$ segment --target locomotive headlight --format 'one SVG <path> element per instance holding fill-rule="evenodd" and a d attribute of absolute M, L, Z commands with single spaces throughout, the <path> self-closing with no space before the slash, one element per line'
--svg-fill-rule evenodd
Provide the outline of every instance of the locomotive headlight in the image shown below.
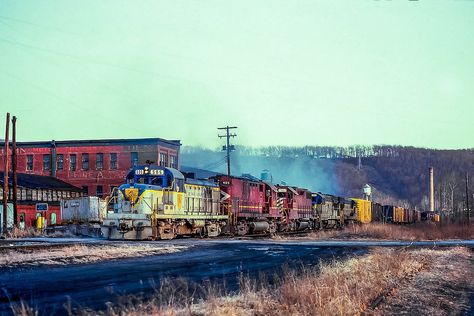
<path fill-rule="evenodd" d="M 144 167 L 144 172 L 145 174 L 149 174 L 149 167 Z"/>

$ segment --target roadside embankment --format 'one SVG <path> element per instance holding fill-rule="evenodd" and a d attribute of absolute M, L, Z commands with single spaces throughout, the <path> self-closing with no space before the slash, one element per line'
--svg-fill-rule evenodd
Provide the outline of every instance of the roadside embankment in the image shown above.
<path fill-rule="evenodd" d="M 141 315 L 145 314 L 162 315 L 333 315 L 373 314 L 378 315 L 407 313 L 421 315 L 445 315 L 460 314 L 469 308 L 469 293 L 474 290 L 473 254 L 471 249 L 458 247 L 447 249 L 404 249 L 376 248 L 368 255 L 327 263 L 320 263 L 316 266 L 297 270 L 290 269 L 272 285 L 266 284 L 247 278 L 242 278 L 240 289 L 237 293 L 223 293 L 221 289 L 209 288 L 207 298 L 199 300 L 186 296 L 176 290 L 172 290 L 173 282 L 158 288 L 155 297 L 145 301 L 124 297 L 121 304 L 110 304 L 105 315 Z M 92 315 L 98 312 L 82 311 L 82 314 Z M 164 297 L 164 290 L 168 291 Z"/>
<path fill-rule="evenodd" d="M 374 223 L 360 225 L 356 224 L 348 226 L 342 229 L 338 229 L 315 231 L 310 233 L 306 236 L 296 238 L 309 239 L 341 239 L 345 240 L 362 239 L 402 240 L 411 241 L 434 240 L 459 239 L 463 240 L 474 239 L 474 226 L 470 226 L 457 224 L 446 224 L 442 225 L 438 223 L 430 222 L 423 222 L 409 225 L 402 225 Z M 275 239 L 290 239 L 294 237 L 278 236 Z"/>
<path fill-rule="evenodd" d="M 156 255 L 181 251 L 189 248 L 189 246 L 179 245 L 119 243 L 111 244 L 87 244 L 53 245 L 31 249 L 27 247 L 10 249 L 6 248 L 0 249 L 0 268 L 10 268 L 22 266 L 55 265 L 70 264 L 89 263 L 123 258 L 138 257 Z"/>

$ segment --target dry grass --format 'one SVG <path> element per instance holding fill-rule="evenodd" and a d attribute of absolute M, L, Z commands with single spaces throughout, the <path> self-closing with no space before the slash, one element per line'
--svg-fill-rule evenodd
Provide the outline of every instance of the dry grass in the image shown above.
<path fill-rule="evenodd" d="M 255 284 L 250 283 L 242 288 L 239 295 L 222 298 L 213 298 L 202 304 L 191 307 L 191 315 L 286 315 L 343 315 L 412 313 L 414 304 L 420 306 L 413 314 L 438 314 L 445 315 L 460 313 L 468 302 L 469 291 L 474 290 L 474 280 L 468 276 L 473 276 L 472 267 L 473 263 L 472 252 L 465 248 L 455 248 L 447 250 L 438 250 L 424 249 L 402 252 L 385 249 L 379 249 L 373 253 L 360 258 L 353 258 L 345 261 L 320 264 L 319 269 L 307 269 L 300 273 L 289 270 L 278 287 L 256 290 Z M 396 306 L 389 306 L 375 311 L 369 308 L 372 302 L 388 289 L 395 298 Z M 401 296 L 397 299 L 396 291 L 400 288 Z M 430 309 L 422 309 L 427 304 Z M 426 304 L 426 299 L 433 300 Z M 444 281 L 435 282 L 438 278 Z M 426 296 L 429 291 L 432 296 Z"/>
<path fill-rule="evenodd" d="M 12 267 L 28 265 L 52 265 L 78 263 L 88 263 L 130 257 L 137 257 L 177 252 L 189 248 L 185 246 L 167 245 L 134 245 L 126 244 L 104 245 L 86 245 L 76 244 L 76 245 L 48 248 L 17 250 L 5 250 L 0 253 L 0 267 Z"/>
<path fill-rule="evenodd" d="M 466 308 L 469 292 L 474 290 L 474 274 L 472 267 L 474 260 L 471 251 L 465 248 L 454 248 L 441 250 L 425 249 L 397 250 L 383 248 L 377 249 L 365 256 L 327 263 L 321 263 L 316 267 L 299 270 L 287 270 L 276 284 L 271 286 L 264 282 L 240 277 L 240 289 L 238 293 L 225 293 L 222 288 L 213 286 L 201 288 L 204 292 L 196 296 L 196 288 L 191 287 L 184 279 L 170 279 L 162 281 L 151 298 L 125 296 L 116 304 L 109 303 L 106 311 L 96 311 L 81 309 L 72 309 L 70 305 L 64 305 L 69 315 L 101 315 L 120 316 L 124 315 L 197 316 L 219 316 L 223 315 L 234 316 L 246 315 L 251 316 L 277 315 L 286 316 L 338 315 L 433 314 L 439 315 L 460 314 Z M 382 293 L 389 293 L 385 302 L 374 311 L 369 306 Z M 16 315 L 34 315 L 34 311 L 23 304 L 14 309 Z M 196 298 L 205 296 L 205 300 Z"/>
<path fill-rule="evenodd" d="M 308 239 L 376 239 L 399 240 L 407 240 L 411 241 L 420 240 L 432 240 L 455 239 L 474 239 L 474 226 L 469 226 L 457 224 L 440 225 L 439 223 L 429 222 L 424 222 L 410 225 L 402 225 L 374 223 L 361 225 L 352 225 L 340 230 L 321 231 L 317 231 L 309 234 Z"/>
<path fill-rule="evenodd" d="M 238 294 L 223 296 L 210 292 L 205 301 L 193 304 L 193 299 L 182 300 L 170 299 L 171 304 L 160 305 L 152 300 L 146 303 L 140 302 L 135 305 L 122 305 L 110 306 L 105 315 L 141 315 L 145 314 L 158 315 L 203 315 L 216 316 L 227 315 L 232 316 L 249 315 L 351 315 L 363 313 L 377 296 L 399 280 L 412 277 L 427 265 L 424 251 L 418 252 L 401 252 L 385 249 L 378 249 L 373 253 L 362 257 L 328 263 L 320 263 L 317 267 L 300 270 L 287 270 L 276 286 L 263 285 L 259 282 L 246 278 L 240 279 L 240 290 Z M 175 304 L 179 301 L 185 304 Z"/>
<path fill-rule="evenodd" d="M 39 237 L 43 235 L 42 232 L 36 229 L 31 227 L 23 229 L 19 229 L 18 227 L 14 227 L 14 228 L 7 230 L 5 236 L 7 238 L 16 239 L 20 238 Z"/>
<path fill-rule="evenodd" d="M 384 304 L 382 304 L 376 314 L 383 315 L 393 315 L 400 314 L 409 310 L 411 315 L 462 315 L 464 311 L 469 310 L 469 297 L 474 291 L 474 253 L 466 248 L 457 248 L 457 249 L 446 251 L 438 251 L 433 255 L 433 251 L 425 250 L 430 261 L 430 269 L 424 270 L 409 282 L 398 285 L 390 294 Z"/>
<path fill-rule="evenodd" d="M 211 300 L 192 310 L 195 314 L 212 315 L 351 315 L 363 313 L 373 300 L 383 291 L 397 280 L 413 276 L 426 265 L 425 259 L 421 256 L 408 252 L 399 253 L 392 250 L 378 250 L 374 253 L 360 258 L 353 258 L 345 261 L 322 264 L 316 269 L 306 269 L 301 272 L 288 271 L 277 288 L 273 289 L 267 288 L 256 291 L 254 285 L 244 286 L 239 295 L 229 298 Z"/>

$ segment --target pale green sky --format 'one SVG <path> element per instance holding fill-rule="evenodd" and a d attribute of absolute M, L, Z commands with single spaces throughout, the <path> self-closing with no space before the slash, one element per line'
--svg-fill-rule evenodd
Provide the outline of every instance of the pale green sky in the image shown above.
<path fill-rule="evenodd" d="M 18 140 L 159 137 L 182 140 L 184 145 L 203 145 L 213 147 L 220 144 L 216 128 L 228 124 L 238 126 L 236 144 L 249 145 L 307 145 L 396 144 L 443 148 L 474 147 L 474 1 L 427 0 L 265 1 L 48 1 L 0 1 L 0 121 L 2 127 L 6 110 L 18 116 Z"/>

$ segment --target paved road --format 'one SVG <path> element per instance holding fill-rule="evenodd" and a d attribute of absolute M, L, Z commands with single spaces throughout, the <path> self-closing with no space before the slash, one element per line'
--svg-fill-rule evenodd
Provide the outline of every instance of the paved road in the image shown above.
<path fill-rule="evenodd" d="M 236 290 L 238 286 L 238 278 L 242 273 L 256 279 L 261 272 L 271 275 L 280 271 L 285 264 L 294 267 L 317 264 L 319 260 L 339 259 L 351 255 L 360 255 L 366 253 L 370 247 L 379 246 L 395 247 L 414 246 L 429 247 L 462 245 L 474 248 L 474 241 L 413 242 L 393 241 L 316 241 L 300 240 L 296 241 L 259 239 L 254 240 L 220 239 L 183 239 L 151 243 L 181 244 L 190 245 L 190 249 L 178 253 L 89 264 L 49 267 L 24 268 L 5 271 L 0 270 L 0 315 L 9 314 L 9 302 L 25 301 L 30 305 L 38 307 L 42 315 L 61 315 L 65 312 L 63 305 L 69 296 L 74 306 L 101 309 L 105 308 L 105 302 L 115 301 L 120 294 L 149 294 L 165 278 L 173 279 L 183 277 L 192 282 L 203 285 L 211 283 L 226 284 L 227 290 Z M 102 240 L 86 239 L 42 239 L 42 243 L 115 243 Z M 0 247 L 6 247 L 20 243 L 37 244 L 38 238 L 26 241 L 5 241 L 0 243 Z"/>
<path fill-rule="evenodd" d="M 37 306 L 41 311 L 40 315 L 64 315 L 63 305 L 69 295 L 74 306 L 91 307 L 97 309 L 105 308 L 105 301 L 116 301 L 118 294 L 132 294 L 149 293 L 165 278 L 177 278 L 182 277 L 199 284 L 209 284 L 205 282 L 221 284 L 225 283 L 228 290 L 237 290 L 238 280 L 240 274 L 248 275 L 252 278 L 257 278 L 261 272 L 271 275 L 281 270 L 283 265 L 287 264 L 292 267 L 317 264 L 319 260 L 328 260 L 367 253 L 367 247 L 323 247 L 308 245 L 256 242 L 199 242 L 184 240 L 177 243 L 194 243 L 191 249 L 178 253 L 131 259 L 127 259 L 84 265 L 76 265 L 53 267 L 24 268 L 0 272 L 0 314 L 9 314 L 9 301 L 16 302 L 23 300 L 33 306 Z"/>
<path fill-rule="evenodd" d="M 334 247 L 347 247 L 349 246 L 364 247 L 385 246 L 390 247 L 411 246 L 428 247 L 446 247 L 459 246 L 474 247 L 474 240 L 453 240 L 431 241 L 414 241 L 382 240 L 323 240 L 295 239 L 277 240 L 265 238 L 259 239 L 254 239 L 243 237 L 241 238 L 227 238 L 201 239 L 191 238 L 177 239 L 170 241 L 154 241 L 148 242 L 142 241 L 138 243 L 151 243 L 156 244 L 160 243 L 171 244 L 200 244 L 217 243 L 221 244 L 228 243 L 241 243 L 245 242 L 271 244 L 303 245 L 308 245 L 325 247 L 329 246 Z M 77 243 L 86 244 L 103 244 L 124 243 L 124 241 L 111 241 L 100 238 L 57 238 L 39 237 L 37 238 L 9 239 L 0 239 L 0 248 L 7 248 L 12 246 L 21 245 L 60 244 L 73 244 Z M 138 242 L 129 242 L 133 244 Z"/>

